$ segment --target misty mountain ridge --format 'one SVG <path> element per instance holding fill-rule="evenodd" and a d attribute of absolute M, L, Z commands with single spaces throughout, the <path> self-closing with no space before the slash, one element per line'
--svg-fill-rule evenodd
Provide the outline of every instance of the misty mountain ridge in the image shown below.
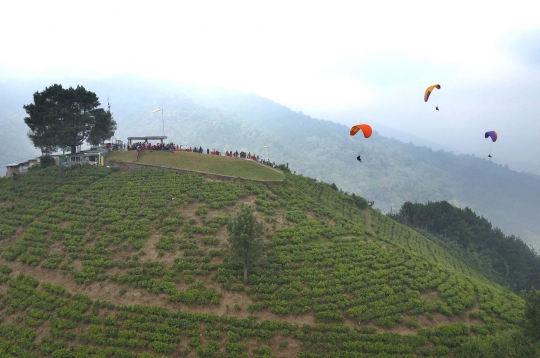
<path fill-rule="evenodd" d="M 404 201 L 421 202 L 445 200 L 459 207 L 467 206 L 490 221 L 499 225 L 504 232 L 518 236 L 538 249 L 540 245 L 540 224 L 537 219 L 536 209 L 540 203 L 540 176 L 512 171 L 508 167 L 469 155 L 457 155 L 440 150 L 436 151 L 379 135 L 375 125 L 373 137 L 366 139 L 361 136 L 350 137 L 348 127 L 329 121 L 313 118 L 300 112 L 296 112 L 265 98 L 232 90 L 184 85 L 147 80 L 129 76 L 118 76 L 106 80 L 62 81 L 64 87 L 80 85 L 97 94 L 104 108 L 110 97 L 111 109 L 119 127 L 114 137 L 126 141 L 127 136 L 161 135 L 163 122 L 168 140 L 178 144 L 221 150 L 245 150 L 269 158 L 277 163 L 288 163 L 292 171 L 330 183 L 334 183 L 343 190 L 375 201 L 375 207 L 384 212 L 398 209 Z M 3 93 L 10 93 L 11 97 L 0 115 L 2 127 L 8 125 L 11 133 L 0 137 L 3 147 L 13 148 L 13 140 L 23 143 L 27 142 L 23 105 L 31 102 L 33 93 L 45 88 L 31 84 L 18 84 L 16 90 L 11 91 L 12 84 L 0 84 Z M 164 108 L 163 113 L 150 113 L 154 108 Z M 360 153 L 364 161 L 360 164 L 355 159 Z M 358 123 L 370 123 L 359 118 Z M 18 148 L 25 147 L 29 144 L 22 144 Z"/>

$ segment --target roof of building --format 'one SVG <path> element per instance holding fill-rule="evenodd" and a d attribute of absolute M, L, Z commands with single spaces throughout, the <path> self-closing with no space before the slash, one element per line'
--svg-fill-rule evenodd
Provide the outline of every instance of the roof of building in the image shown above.
<path fill-rule="evenodd" d="M 37 161 L 38 158 L 31 158 L 33 159 L 29 159 L 16 162 L 6 165 L 6 167 L 12 167 L 19 166 L 19 165 L 27 163 L 31 161 Z"/>
<path fill-rule="evenodd" d="M 78 152 L 80 153 L 70 154 L 66 154 L 66 157 L 85 157 L 96 156 L 103 152 Z"/>
<path fill-rule="evenodd" d="M 144 136 L 142 137 L 129 137 L 126 139 L 131 140 L 156 140 L 167 139 L 167 136 Z"/>

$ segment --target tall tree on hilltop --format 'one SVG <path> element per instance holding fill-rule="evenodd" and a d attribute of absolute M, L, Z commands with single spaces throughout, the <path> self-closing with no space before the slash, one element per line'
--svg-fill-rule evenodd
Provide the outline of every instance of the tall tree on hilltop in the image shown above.
<path fill-rule="evenodd" d="M 34 103 L 22 106 L 28 115 L 24 120 L 30 129 L 28 135 L 36 148 L 40 148 L 43 154 L 49 154 L 58 149 L 70 149 L 72 153 L 76 153 L 77 146 L 81 145 L 86 141 L 92 145 L 96 145 L 113 136 L 116 129 L 116 124 L 110 112 L 98 107 L 100 103 L 95 93 L 88 91 L 82 86 L 65 89 L 60 84 L 54 84 L 43 91 L 34 93 Z"/>
<path fill-rule="evenodd" d="M 232 258 L 242 262 L 244 270 L 244 280 L 248 279 L 248 271 L 259 258 L 264 248 L 264 244 L 261 238 L 263 231 L 263 227 L 262 223 L 258 222 L 255 217 L 251 206 L 246 204 L 242 204 L 238 211 L 236 216 L 232 218 L 228 225 L 228 230 L 230 234 L 228 239 L 230 251 Z"/>

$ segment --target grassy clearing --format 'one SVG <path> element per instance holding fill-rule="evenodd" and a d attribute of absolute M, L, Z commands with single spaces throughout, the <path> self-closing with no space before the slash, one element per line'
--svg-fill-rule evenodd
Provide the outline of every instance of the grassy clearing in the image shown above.
<path fill-rule="evenodd" d="M 144 151 L 137 162 L 136 157 L 136 151 L 109 152 L 106 159 L 121 162 L 135 162 L 143 164 L 149 164 L 196 171 L 219 174 L 224 175 L 249 179 L 264 180 L 282 180 L 285 178 L 284 174 L 250 160 L 220 156 L 193 153 L 189 152 L 168 152 Z"/>

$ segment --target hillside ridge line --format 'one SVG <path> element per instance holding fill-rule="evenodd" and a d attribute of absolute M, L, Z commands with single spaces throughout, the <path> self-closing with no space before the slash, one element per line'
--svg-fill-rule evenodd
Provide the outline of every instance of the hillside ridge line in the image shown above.
<path fill-rule="evenodd" d="M 280 180 L 265 180 L 246 178 L 231 176 L 226 175 L 222 174 L 211 173 L 186 169 L 148 164 L 128 162 L 119 162 L 110 160 L 112 161 L 108 162 L 115 165 L 119 167 L 128 167 L 129 169 L 142 168 L 154 168 L 159 169 L 174 170 L 183 173 L 195 173 L 204 177 L 211 178 L 217 178 L 226 180 L 231 181 L 249 181 L 267 184 L 283 184 L 285 178 Z M 283 174 L 282 172 L 277 170 L 273 168 L 269 168 L 271 169 Z"/>

